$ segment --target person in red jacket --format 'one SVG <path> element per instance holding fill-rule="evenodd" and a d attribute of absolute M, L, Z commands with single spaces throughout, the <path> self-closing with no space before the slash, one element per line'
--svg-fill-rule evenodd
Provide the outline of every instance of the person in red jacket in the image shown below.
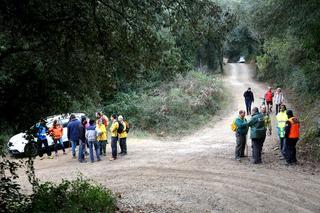
<path fill-rule="evenodd" d="M 49 135 L 53 138 L 54 144 L 55 155 L 57 158 L 58 154 L 58 148 L 59 142 L 61 145 L 63 150 L 63 154 L 65 154 L 65 150 L 64 145 L 62 139 L 63 133 L 63 129 L 60 124 L 59 124 L 57 120 L 54 120 L 53 125 L 49 130 Z"/>
<path fill-rule="evenodd" d="M 286 122 L 285 129 L 285 135 L 284 154 L 288 165 L 294 164 L 297 163 L 296 154 L 296 145 L 299 139 L 300 133 L 300 125 L 299 121 L 295 116 L 294 118 L 293 111 L 291 110 L 287 110 L 288 121 Z"/>
<path fill-rule="evenodd" d="M 268 87 L 268 90 L 265 94 L 265 99 L 267 107 L 267 112 L 270 113 L 272 112 L 273 98 L 274 95 L 272 91 L 271 87 Z"/>

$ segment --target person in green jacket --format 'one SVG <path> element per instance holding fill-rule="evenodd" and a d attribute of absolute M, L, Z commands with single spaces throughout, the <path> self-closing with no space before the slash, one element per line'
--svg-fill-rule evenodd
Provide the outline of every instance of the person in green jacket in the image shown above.
<path fill-rule="evenodd" d="M 244 110 L 240 110 L 239 112 L 239 116 L 235 119 L 236 129 L 235 136 L 236 134 L 236 141 L 235 156 L 235 160 L 240 161 L 241 156 L 242 157 L 245 157 L 244 153 L 246 144 L 246 136 L 248 131 L 247 122 L 245 115 L 246 114 Z"/>
<path fill-rule="evenodd" d="M 252 116 L 247 125 L 251 128 L 250 131 L 250 137 L 252 141 L 252 156 L 253 160 L 252 163 L 257 164 L 263 163 L 262 162 L 261 158 L 261 154 L 263 143 L 263 142 L 266 136 L 266 132 L 267 128 L 265 126 L 265 121 L 264 116 L 261 112 L 260 114 L 259 111 L 257 107 L 254 107 L 252 111 Z"/>

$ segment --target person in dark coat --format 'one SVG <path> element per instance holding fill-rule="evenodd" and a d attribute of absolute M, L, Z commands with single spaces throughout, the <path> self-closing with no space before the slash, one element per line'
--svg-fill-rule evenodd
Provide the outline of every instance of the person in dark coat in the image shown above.
<path fill-rule="evenodd" d="M 76 118 L 74 114 L 71 114 L 70 116 L 70 120 L 67 126 L 67 132 L 68 140 L 71 142 L 72 146 L 72 152 L 73 158 L 76 158 L 76 146 L 79 142 L 79 138 L 80 134 L 79 129 L 80 121 Z"/>
<path fill-rule="evenodd" d="M 251 106 L 254 101 L 254 97 L 253 92 L 252 93 L 250 86 L 246 92 L 245 90 L 243 97 L 244 95 L 245 100 L 247 115 L 251 115 Z"/>

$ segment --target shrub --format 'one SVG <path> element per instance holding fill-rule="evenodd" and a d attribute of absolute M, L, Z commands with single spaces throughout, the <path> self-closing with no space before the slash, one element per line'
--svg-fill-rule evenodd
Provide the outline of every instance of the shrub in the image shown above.
<path fill-rule="evenodd" d="M 64 180 L 59 184 L 57 185 L 50 182 L 47 182 L 39 186 L 32 197 L 31 211 L 34 212 L 115 212 L 116 206 L 116 200 L 110 190 L 104 188 L 102 185 L 94 183 L 81 177 L 80 177 L 73 181 Z"/>
<path fill-rule="evenodd" d="M 194 71 L 184 76 L 179 74 L 173 81 L 165 83 L 161 86 L 138 93 L 119 93 L 115 99 L 115 102 L 106 106 L 105 111 L 109 113 L 118 112 L 116 113 L 126 115 L 130 123 L 136 128 L 156 133 L 169 133 L 173 134 L 180 133 L 184 133 L 195 127 L 208 121 L 208 116 L 214 115 L 214 114 L 218 109 L 223 98 L 222 85 L 214 76 Z"/>

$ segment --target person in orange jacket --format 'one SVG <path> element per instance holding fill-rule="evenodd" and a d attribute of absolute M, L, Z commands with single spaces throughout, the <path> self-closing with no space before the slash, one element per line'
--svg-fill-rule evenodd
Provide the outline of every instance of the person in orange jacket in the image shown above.
<path fill-rule="evenodd" d="M 63 150 L 63 154 L 66 154 L 65 151 L 64 145 L 62 139 L 63 133 L 63 129 L 60 124 L 59 124 L 57 120 L 54 120 L 53 125 L 49 130 L 49 135 L 53 138 L 54 144 L 54 149 L 56 158 L 58 155 L 58 145 L 61 144 Z"/>
<path fill-rule="evenodd" d="M 294 118 L 293 111 L 291 110 L 287 110 L 288 121 L 286 122 L 285 129 L 285 150 L 284 152 L 287 163 L 289 165 L 297 163 L 296 154 L 296 145 L 299 139 L 300 133 L 300 124 L 299 120 L 295 117 Z"/>

